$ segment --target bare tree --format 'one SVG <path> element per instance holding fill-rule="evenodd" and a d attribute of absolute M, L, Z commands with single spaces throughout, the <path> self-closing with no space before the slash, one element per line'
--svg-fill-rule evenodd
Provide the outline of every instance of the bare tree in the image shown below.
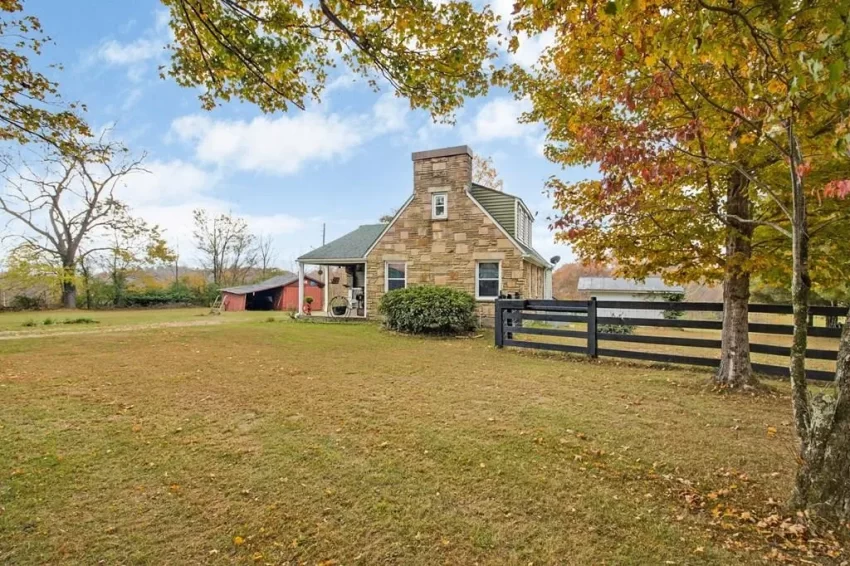
<path fill-rule="evenodd" d="M 255 245 L 255 237 L 250 233 L 247 223 L 244 219 L 229 213 L 211 217 L 205 209 L 195 209 L 193 213 L 194 223 L 194 236 L 196 247 L 201 254 L 201 260 L 205 269 L 209 271 L 216 285 L 243 283 L 251 270 L 257 265 L 258 255 Z"/>
<path fill-rule="evenodd" d="M 3 179 L 6 185 L 5 192 L 0 192 L 0 211 L 22 230 L 16 233 L 16 238 L 56 259 L 62 267 L 62 303 L 67 308 L 76 308 L 76 274 L 81 255 L 103 249 L 92 243 L 100 233 L 124 225 L 128 219 L 126 206 L 115 197 L 115 188 L 129 173 L 141 170 L 141 159 L 130 158 L 126 148 L 103 137 L 97 140 L 88 140 L 79 144 L 79 149 L 70 154 L 61 152 L 53 146 L 48 146 L 44 154 L 38 157 L 36 165 L 22 157 L 15 159 L 4 157 L 0 161 Z"/>
<path fill-rule="evenodd" d="M 260 235 L 257 239 L 257 250 L 262 276 L 264 279 L 272 265 L 277 259 L 277 253 L 273 246 L 273 238 L 269 235 Z"/>
<path fill-rule="evenodd" d="M 485 157 L 477 155 L 473 156 L 472 173 L 473 182 L 495 190 L 503 191 L 504 183 L 499 177 L 498 173 L 494 166 L 492 157 Z"/>
<path fill-rule="evenodd" d="M 383 215 L 379 218 L 379 222 L 385 224 L 387 224 L 391 222 L 395 217 L 397 213 L 397 209 L 391 209 L 389 213 Z"/>

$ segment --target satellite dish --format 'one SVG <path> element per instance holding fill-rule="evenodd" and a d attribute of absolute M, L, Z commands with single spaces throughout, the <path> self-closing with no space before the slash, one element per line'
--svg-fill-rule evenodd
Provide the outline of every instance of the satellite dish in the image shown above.
<path fill-rule="evenodd" d="M 559 255 L 557 255 L 550 258 L 550 262 L 552 265 L 556 265 L 560 262 L 561 258 Z"/>

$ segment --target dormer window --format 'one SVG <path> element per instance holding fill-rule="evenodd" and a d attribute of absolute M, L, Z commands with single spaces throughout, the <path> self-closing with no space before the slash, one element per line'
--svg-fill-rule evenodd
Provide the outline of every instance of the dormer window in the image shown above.
<path fill-rule="evenodd" d="M 447 193 L 434 193 L 432 196 L 432 220 L 444 220 L 448 218 L 447 209 Z"/>

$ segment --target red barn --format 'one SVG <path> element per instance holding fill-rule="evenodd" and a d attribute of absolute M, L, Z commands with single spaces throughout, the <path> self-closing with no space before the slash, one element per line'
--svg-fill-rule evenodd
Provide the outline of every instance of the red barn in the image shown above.
<path fill-rule="evenodd" d="M 298 298 L 298 275 L 287 273 L 256 284 L 225 288 L 221 290 L 223 310 L 228 311 L 261 310 L 284 310 L 299 311 Z M 312 310 L 317 311 L 323 310 L 323 291 L 324 283 L 310 276 L 305 276 L 304 297 L 313 297 Z"/>

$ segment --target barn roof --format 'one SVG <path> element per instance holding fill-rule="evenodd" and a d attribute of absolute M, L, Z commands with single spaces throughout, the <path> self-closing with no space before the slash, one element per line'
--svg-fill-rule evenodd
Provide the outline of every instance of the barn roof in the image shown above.
<path fill-rule="evenodd" d="M 649 277 L 642 281 L 610 277 L 580 277 L 578 284 L 578 291 L 615 291 L 641 293 L 685 293 L 684 287 L 676 285 L 666 285 L 660 277 Z"/>
<path fill-rule="evenodd" d="M 233 294 L 240 295 L 258 292 L 285 286 L 298 281 L 298 276 L 290 272 L 286 272 L 285 274 L 273 277 L 264 281 L 255 284 L 230 287 L 221 289 L 221 291 Z M 305 279 L 313 280 L 321 285 L 321 282 L 309 276 L 305 276 Z"/>
<path fill-rule="evenodd" d="M 347 260 L 364 258 L 367 252 L 388 225 L 385 224 L 373 224 L 369 225 L 362 225 L 353 231 L 323 246 L 313 250 L 299 257 L 298 261 L 309 263 L 309 260 Z"/>

